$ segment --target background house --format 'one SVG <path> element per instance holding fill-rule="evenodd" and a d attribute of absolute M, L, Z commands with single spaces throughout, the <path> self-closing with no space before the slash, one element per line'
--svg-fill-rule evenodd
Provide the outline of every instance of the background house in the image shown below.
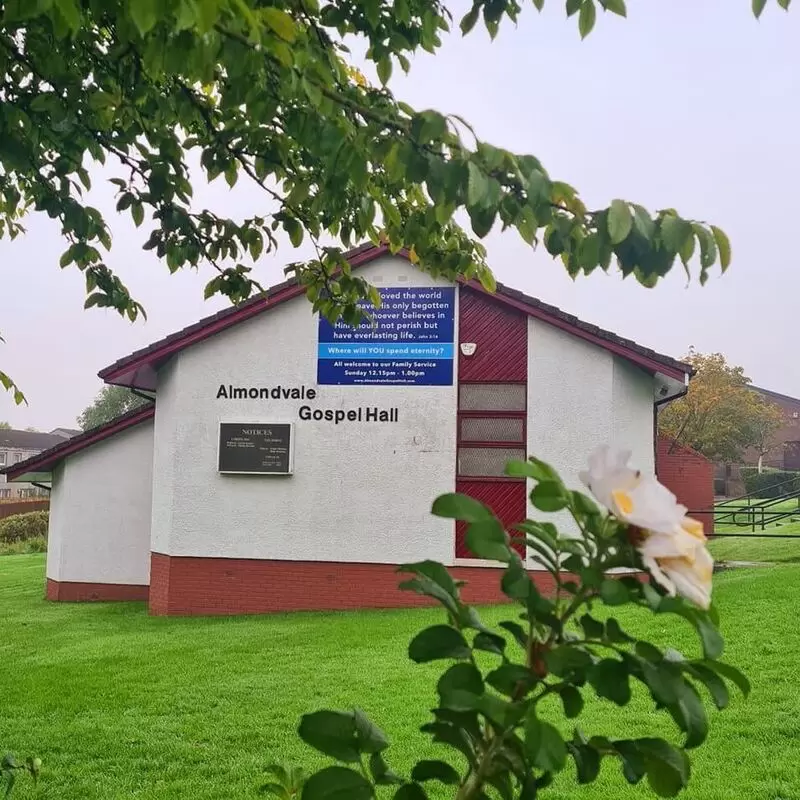
<path fill-rule="evenodd" d="M 782 413 L 782 423 L 770 438 L 771 448 L 763 455 L 762 466 L 768 468 L 800 471 L 800 399 L 759 387 L 751 386 L 751 390 L 761 395 L 763 399 L 777 407 Z M 716 495 L 721 496 L 733 497 L 745 494 L 745 486 L 741 476 L 741 466 L 757 466 L 759 461 L 759 452 L 751 447 L 744 454 L 740 464 L 731 464 L 719 463 L 715 464 L 714 486 Z"/>
<path fill-rule="evenodd" d="M 788 470 L 800 470 L 800 399 L 762 388 L 753 386 L 752 390 L 758 393 L 767 401 L 778 407 L 782 413 L 783 419 L 782 423 L 776 432 L 771 436 L 772 448 L 764 455 L 763 465 L 771 467 Z M 744 464 L 758 464 L 758 452 L 752 451 L 745 454 Z"/>
<path fill-rule="evenodd" d="M 57 428 L 49 433 L 11 429 L 0 429 L 0 469 L 18 463 L 58 444 L 75 435 L 80 431 L 64 428 Z M 28 483 L 6 484 L 6 479 L 4 475 L 0 475 L 0 499 L 21 498 L 48 494 L 46 490 L 38 488 Z"/>

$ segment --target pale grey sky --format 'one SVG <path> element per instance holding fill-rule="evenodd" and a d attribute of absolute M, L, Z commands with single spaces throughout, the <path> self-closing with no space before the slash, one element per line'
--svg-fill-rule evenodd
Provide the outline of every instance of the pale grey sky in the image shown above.
<path fill-rule="evenodd" d="M 733 241 L 734 261 L 726 276 L 689 286 L 681 268 L 651 291 L 613 275 L 598 274 L 572 282 L 544 250 L 534 253 L 511 231 L 487 238 L 491 264 L 499 280 L 636 341 L 679 358 L 692 345 L 703 351 L 723 351 L 731 362 L 743 365 L 756 384 L 800 397 L 795 325 L 800 313 L 800 274 L 795 240 L 795 193 L 800 181 L 798 89 L 800 78 L 800 8 L 785 15 L 771 2 L 760 23 L 752 19 L 749 0 L 629 0 L 628 20 L 600 13 L 595 33 L 581 43 L 575 19 L 565 21 L 562 1 L 550 0 L 550 10 L 539 16 L 527 2 L 518 29 L 507 24 L 493 44 L 484 32 L 451 35 L 438 55 L 416 58 L 410 75 L 394 81 L 394 94 L 420 108 L 429 107 L 466 116 L 486 141 L 540 157 L 552 176 L 575 184 L 591 208 L 620 196 L 654 208 L 669 207 L 724 227 Z M 83 276 L 72 267 L 61 272 L 57 263 L 63 248 L 56 228 L 48 218 L 30 216 L 27 235 L 15 242 L 0 241 L 0 331 L 8 342 L 0 347 L 0 363 L 23 387 L 30 405 L 17 407 L 0 392 L 0 418 L 19 428 L 69 426 L 101 386 L 96 371 L 117 359 L 220 308 L 222 301 L 203 302 L 202 291 L 211 269 L 172 275 L 154 256 L 139 249 L 146 235 L 115 214 L 111 188 L 97 172 L 92 201 L 108 214 L 115 245 L 109 260 L 147 309 L 150 319 L 132 325 L 108 310 L 83 311 Z M 244 215 L 267 209 L 257 190 L 229 190 L 221 180 L 197 193 L 198 202 Z M 268 284 L 282 279 L 282 265 L 297 257 L 288 244 L 259 264 L 260 278 Z"/>

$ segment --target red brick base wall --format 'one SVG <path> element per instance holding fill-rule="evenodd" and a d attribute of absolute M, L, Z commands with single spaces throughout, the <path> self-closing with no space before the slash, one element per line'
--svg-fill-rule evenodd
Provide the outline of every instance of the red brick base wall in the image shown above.
<path fill-rule="evenodd" d="M 688 447 L 673 444 L 672 440 L 659 436 L 657 448 L 656 467 L 658 480 L 675 494 L 679 502 L 688 507 L 691 512 L 707 510 L 712 511 L 714 506 L 714 465 L 705 457 Z M 694 513 L 693 516 L 702 521 L 707 534 L 713 533 L 714 527 L 713 513 Z"/>
<path fill-rule="evenodd" d="M 371 608 L 398 608 L 433 604 L 429 599 L 397 588 L 404 578 L 393 565 L 355 563 L 297 562 L 269 560 L 181 557 L 152 553 L 151 570 L 150 613 L 156 615 L 227 615 L 312 610 L 349 610 Z M 449 569 L 455 579 L 467 581 L 462 593 L 465 601 L 472 604 L 490 604 L 508 601 L 500 589 L 501 568 L 460 566 Z M 536 571 L 531 574 L 542 593 L 551 593 L 555 585 L 549 573 Z"/>
<path fill-rule="evenodd" d="M 97 601 L 147 601 L 149 594 L 149 587 L 145 585 L 111 584 L 76 582 L 60 582 L 48 578 L 46 586 L 46 599 L 53 601 L 74 602 Z"/>

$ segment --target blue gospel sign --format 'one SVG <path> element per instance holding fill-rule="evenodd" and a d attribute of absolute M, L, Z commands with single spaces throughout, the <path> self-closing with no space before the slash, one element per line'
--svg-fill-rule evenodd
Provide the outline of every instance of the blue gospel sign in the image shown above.
<path fill-rule="evenodd" d="M 453 385 L 455 288 L 451 287 L 421 287 L 379 288 L 382 304 L 378 310 L 365 301 L 362 305 L 374 318 L 354 328 L 340 321 L 333 325 L 321 317 L 319 323 L 318 365 L 317 378 L 319 384 L 331 385 L 384 384 L 439 385 Z"/>

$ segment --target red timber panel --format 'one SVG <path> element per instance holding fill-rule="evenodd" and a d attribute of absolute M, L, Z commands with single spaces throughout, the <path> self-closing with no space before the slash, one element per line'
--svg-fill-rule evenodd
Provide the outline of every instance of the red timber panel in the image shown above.
<path fill-rule="evenodd" d="M 527 380 L 527 316 L 520 312 L 502 305 L 466 287 L 461 288 L 459 300 L 459 343 L 475 343 L 477 347 L 474 355 L 468 357 L 459 352 L 459 362 L 458 373 L 460 382 L 490 382 L 494 381 L 513 382 Z"/>
<path fill-rule="evenodd" d="M 496 481 L 459 479 L 456 483 L 456 491 L 477 499 L 491 508 L 510 533 L 513 525 L 523 521 L 526 516 L 526 485 L 524 481 L 510 481 L 506 480 Z M 455 558 L 476 558 L 466 546 L 466 524 L 458 522 L 456 526 Z M 521 557 L 525 558 L 525 547 L 523 542 L 513 544 Z"/>

